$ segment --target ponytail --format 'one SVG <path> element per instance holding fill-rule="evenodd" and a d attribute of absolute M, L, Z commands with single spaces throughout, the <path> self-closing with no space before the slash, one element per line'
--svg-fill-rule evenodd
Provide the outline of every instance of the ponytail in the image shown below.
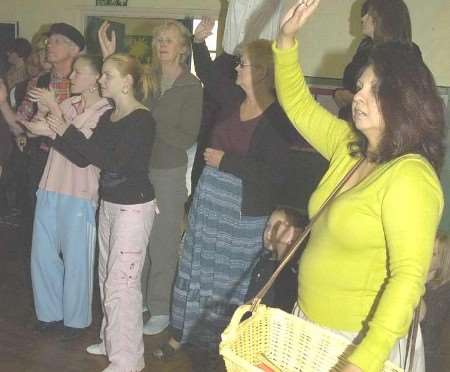
<path fill-rule="evenodd" d="M 145 65 L 141 65 L 141 72 L 140 79 L 138 83 L 139 88 L 141 96 L 142 96 L 141 100 L 146 100 L 149 96 L 153 95 L 154 90 L 156 86 L 156 85 L 152 76 L 151 66 L 147 64 Z"/>

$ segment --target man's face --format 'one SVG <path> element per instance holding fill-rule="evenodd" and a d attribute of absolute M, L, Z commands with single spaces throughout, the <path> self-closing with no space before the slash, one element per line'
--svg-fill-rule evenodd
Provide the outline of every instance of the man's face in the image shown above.
<path fill-rule="evenodd" d="M 47 41 L 47 61 L 52 64 L 60 63 L 74 58 L 78 54 L 79 50 L 78 48 L 71 40 L 64 36 L 59 34 L 52 34 Z"/>

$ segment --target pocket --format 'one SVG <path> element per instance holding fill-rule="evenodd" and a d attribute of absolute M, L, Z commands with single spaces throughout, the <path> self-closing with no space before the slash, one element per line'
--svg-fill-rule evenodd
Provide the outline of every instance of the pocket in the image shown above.
<path fill-rule="evenodd" d="M 129 286 L 139 281 L 144 259 L 142 251 L 128 250 L 120 250 L 119 255 L 120 267 L 121 277 L 126 280 Z"/>

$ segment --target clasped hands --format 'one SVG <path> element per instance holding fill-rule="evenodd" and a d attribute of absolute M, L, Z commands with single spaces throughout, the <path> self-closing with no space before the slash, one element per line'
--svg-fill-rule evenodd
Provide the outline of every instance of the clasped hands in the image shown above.
<path fill-rule="evenodd" d="M 33 120 L 29 121 L 23 120 L 19 122 L 31 133 L 36 136 L 46 136 L 54 139 L 57 135 L 62 136 L 69 126 L 62 116 L 53 90 L 51 90 L 40 88 L 34 88 L 27 95 L 29 100 L 38 104 L 38 111 Z"/>

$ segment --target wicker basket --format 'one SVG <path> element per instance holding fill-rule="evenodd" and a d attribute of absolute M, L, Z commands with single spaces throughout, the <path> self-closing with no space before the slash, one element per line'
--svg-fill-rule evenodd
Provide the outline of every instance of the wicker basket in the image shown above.
<path fill-rule="evenodd" d="M 315 372 L 338 371 L 345 357 L 354 347 L 344 338 L 326 329 L 278 309 L 268 307 L 260 304 L 247 320 L 241 321 L 242 317 L 250 310 L 251 305 L 242 305 L 236 310 L 229 325 L 222 335 L 222 341 L 220 345 L 220 353 L 224 358 L 227 372 L 262 372 L 257 366 L 262 362 L 271 367 L 273 371 L 292 372 Z M 397 367 L 387 361 L 382 372 L 403 372 L 403 369 Z"/>

